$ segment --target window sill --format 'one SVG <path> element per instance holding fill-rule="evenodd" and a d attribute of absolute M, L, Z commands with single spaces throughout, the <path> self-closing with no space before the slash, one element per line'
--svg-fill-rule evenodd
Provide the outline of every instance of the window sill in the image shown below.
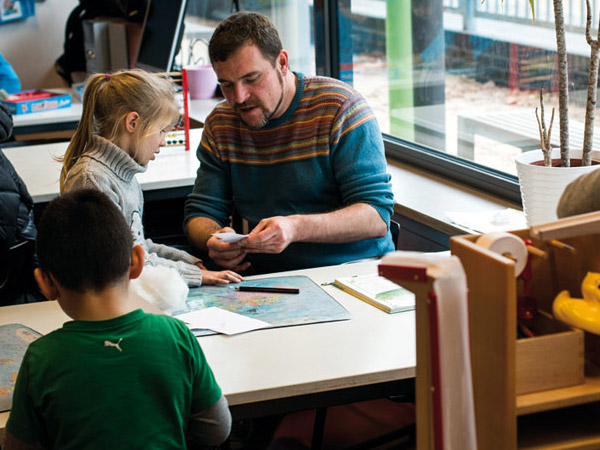
<path fill-rule="evenodd" d="M 460 184 L 409 166 L 388 158 L 388 171 L 392 177 L 392 184 L 395 201 L 394 212 L 448 235 L 472 233 L 472 230 L 452 222 L 446 214 L 447 211 L 460 212 L 480 212 L 511 208 L 521 210 L 520 205 L 505 201 Z"/>

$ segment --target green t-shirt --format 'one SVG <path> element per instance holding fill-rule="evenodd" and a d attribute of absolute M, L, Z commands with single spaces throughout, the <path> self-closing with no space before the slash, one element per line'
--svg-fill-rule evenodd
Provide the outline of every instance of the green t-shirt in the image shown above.
<path fill-rule="evenodd" d="M 65 323 L 63 327 L 31 343 L 23 360 L 17 380 L 7 430 L 23 441 L 41 443 L 48 448 L 61 449 L 185 449 L 185 435 L 191 415 L 214 405 L 221 396 L 221 391 L 196 339 L 183 322 L 168 316 L 146 314 L 141 309 L 117 318 L 103 321 L 73 321 Z"/>

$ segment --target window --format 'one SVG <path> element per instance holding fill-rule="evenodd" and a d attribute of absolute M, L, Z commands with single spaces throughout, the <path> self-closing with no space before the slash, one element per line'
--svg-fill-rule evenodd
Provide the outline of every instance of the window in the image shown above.
<path fill-rule="evenodd" d="M 557 95 L 552 0 L 535 0 L 536 22 L 532 22 L 528 1 L 522 0 L 420 0 L 337 0 L 339 37 L 345 43 L 339 47 L 340 78 L 350 81 L 366 98 L 375 111 L 389 150 L 406 161 L 456 178 L 515 201 L 519 199 L 514 158 L 518 153 L 540 147 L 535 110 L 539 103 L 539 89 L 544 88 L 547 124 L 553 107 L 557 105 Z M 570 32 L 567 37 L 571 92 L 570 115 L 571 128 L 577 130 L 583 122 L 589 48 L 584 39 L 585 1 L 564 2 L 566 24 Z M 559 133 L 557 110 L 552 132 L 558 143 Z"/>
<path fill-rule="evenodd" d="M 520 197 L 514 161 L 515 155 L 539 146 L 535 109 L 539 104 L 539 87 L 544 89 L 547 123 L 557 98 L 552 0 L 535 0 L 536 19 L 533 23 L 527 0 L 397 0 L 243 0 L 228 2 L 217 0 L 189 0 L 185 35 L 179 59 L 181 64 L 208 63 L 206 47 L 214 26 L 238 8 L 263 12 L 274 21 L 290 54 L 292 69 L 307 73 L 334 76 L 350 83 L 363 94 L 374 110 L 381 127 L 389 156 L 398 158 L 410 164 L 460 181 L 519 203 Z M 584 37 L 585 15 L 585 0 L 564 1 L 570 69 L 571 102 L 570 109 L 571 134 L 580 127 L 583 121 L 589 49 Z M 557 112 L 553 128 L 553 141 L 558 142 L 559 132 Z M 598 11 L 598 0 L 592 0 L 594 11 Z"/>
<path fill-rule="evenodd" d="M 290 58 L 290 64 L 293 70 L 311 74 L 315 74 L 315 54 L 313 32 L 313 14 L 312 1 L 302 0 L 248 0 L 244 1 L 202 0 L 188 0 L 188 6 L 186 15 L 184 36 L 178 60 L 180 65 L 209 64 L 207 48 L 211 35 L 218 23 L 239 9 L 257 11 L 266 15 L 272 20 L 278 29 L 284 48 L 288 51 Z"/>

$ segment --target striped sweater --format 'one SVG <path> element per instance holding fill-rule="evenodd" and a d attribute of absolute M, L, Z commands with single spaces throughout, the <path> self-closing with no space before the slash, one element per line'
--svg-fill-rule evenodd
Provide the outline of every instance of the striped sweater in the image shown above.
<path fill-rule="evenodd" d="M 197 154 L 200 164 L 194 188 L 186 203 L 185 222 L 196 216 L 208 217 L 225 226 L 234 207 L 239 214 L 248 221 L 251 230 L 261 219 L 278 215 L 324 213 L 357 203 L 366 203 L 375 208 L 385 222 L 389 223 L 393 207 L 390 177 L 387 173 L 381 134 L 372 111 L 359 93 L 340 81 L 323 77 L 306 77 L 298 72 L 296 93 L 290 107 L 280 118 L 270 120 L 262 129 L 252 129 L 246 126 L 225 102 L 220 103 L 207 118 L 201 142 Z M 389 232 L 386 237 L 341 244 L 294 243 L 279 255 L 251 255 L 253 265 L 263 272 L 297 269 L 332 264 L 383 254 L 394 249 Z"/>

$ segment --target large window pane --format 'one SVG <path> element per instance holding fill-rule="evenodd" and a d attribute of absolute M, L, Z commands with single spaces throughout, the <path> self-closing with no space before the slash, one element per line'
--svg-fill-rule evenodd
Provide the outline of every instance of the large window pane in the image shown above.
<path fill-rule="evenodd" d="M 293 70 L 311 74 L 315 74 L 315 56 L 312 20 L 312 1 L 290 0 L 248 0 L 234 1 L 212 0 L 189 0 L 186 16 L 184 37 L 182 41 L 181 50 L 177 58 L 178 65 L 209 64 L 207 48 L 212 33 L 219 22 L 235 12 L 238 4 L 241 10 L 249 10 L 261 12 L 269 17 L 278 28 L 284 47 L 288 52 L 290 57 L 290 65 Z"/>
<path fill-rule="evenodd" d="M 351 37 L 351 44 L 340 48 L 340 60 L 352 61 L 344 67 L 352 73 L 345 75 L 367 99 L 375 111 L 384 133 L 466 160 L 497 169 L 509 174 L 516 174 L 514 159 L 518 153 L 540 147 L 535 109 L 539 104 L 539 89 L 543 87 L 546 106 L 546 120 L 549 124 L 552 106 L 557 106 L 557 85 L 552 0 L 535 0 L 536 19 L 533 23 L 527 0 L 425 0 L 337 0 L 342 33 Z M 585 0 L 563 0 L 567 29 L 567 46 L 569 55 L 570 111 L 571 148 L 581 147 L 589 52 L 583 31 L 585 23 Z M 560 136 L 557 110 L 552 135 L 556 147 Z M 593 0 L 593 6 L 597 19 L 597 1 Z"/>

